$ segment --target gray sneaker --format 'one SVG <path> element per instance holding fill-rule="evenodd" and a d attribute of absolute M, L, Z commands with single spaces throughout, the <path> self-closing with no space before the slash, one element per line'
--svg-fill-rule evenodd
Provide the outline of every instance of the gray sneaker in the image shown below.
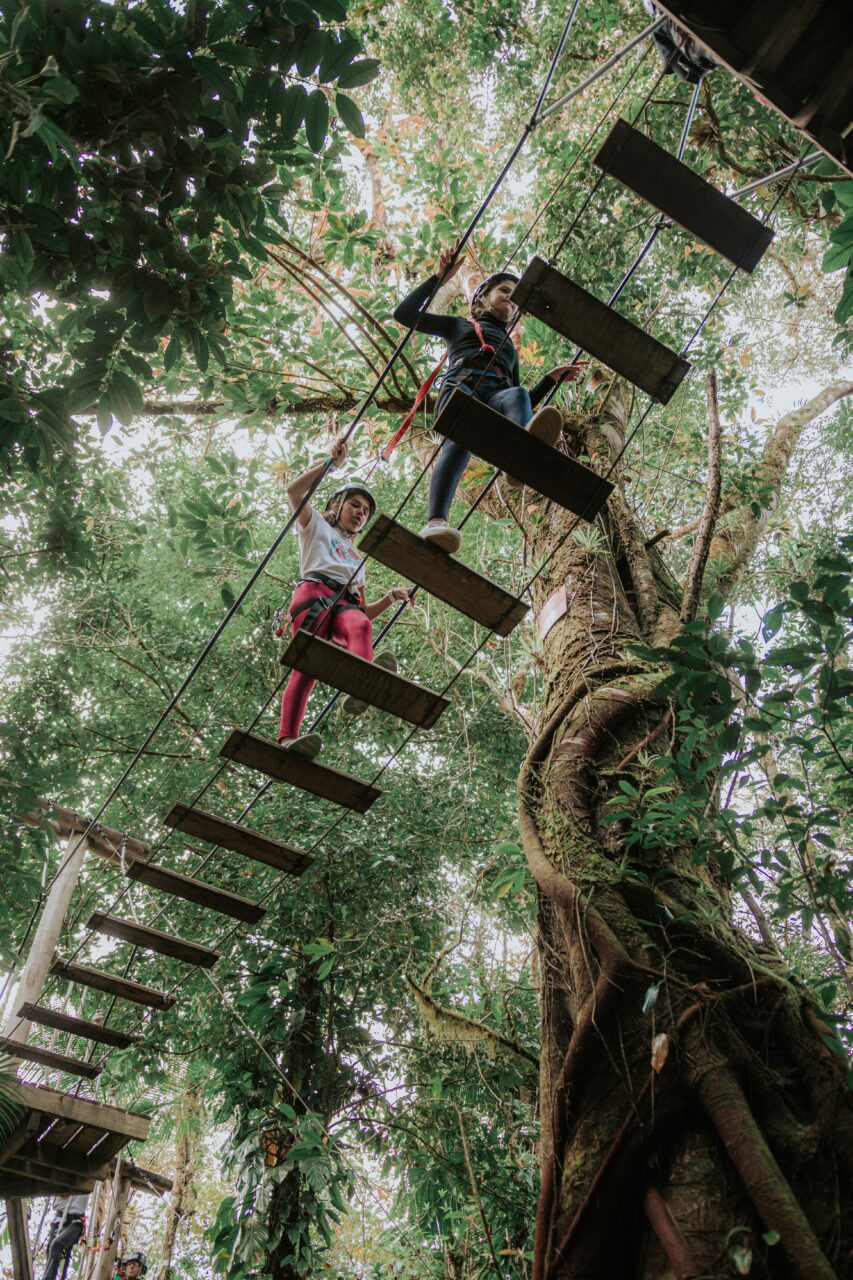
<path fill-rule="evenodd" d="M 533 436 L 549 446 L 555 447 L 560 438 L 563 427 L 563 418 L 559 409 L 554 406 L 547 406 L 535 413 L 525 429 Z M 522 488 L 524 484 L 522 480 L 506 475 L 506 483 L 509 488 L 515 490 Z"/>
<path fill-rule="evenodd" d="M 317 733 L 309 733 L 293 739 L 283 739 L 279 744 L 282 748 L 309 759 L 314 759 L 320 754 L 323 743 L 322 737 Z"/>
<path fill-rule="evenodd" d="M 341 706 L 342 712 L 350 716 L 357 716 L 363 713 L 369 704 L 353 695 L 347 695 Z M 396 675 L 398 668 L 397 660 L 394 654 L 387 650 L 374 657 L 374 665 Z"/>
<path fill-rule="evenodd" d="M 462 536 L 458 529 L 450 525 L 447 521 L 431 520 L 420 531 L 419 536 L 424 540 L 432 543 L 449 554 L 454 554 L 461 548 Z"/>

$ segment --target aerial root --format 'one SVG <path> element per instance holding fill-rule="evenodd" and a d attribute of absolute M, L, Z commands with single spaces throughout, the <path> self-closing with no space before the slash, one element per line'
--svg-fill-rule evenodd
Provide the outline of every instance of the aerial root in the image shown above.
<path fill-rule="evenodd" d="M 804 1212 L 771 1151 L 739 1085 L 725 1063 L 705 1050 L 688 1074 L 691 1083 L 738 1174 L 743 1186 L 767 1229 L 778 1231 L 794 1280 L 837 1280 L 836 1272 L 827 1259 Z"/>

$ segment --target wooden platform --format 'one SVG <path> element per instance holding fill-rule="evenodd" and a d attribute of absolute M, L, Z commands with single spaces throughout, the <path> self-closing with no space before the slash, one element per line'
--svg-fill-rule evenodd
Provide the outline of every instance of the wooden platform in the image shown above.
<path fill-rule="evenodd" d="M 219 954 L 208 947 L 144 926 L 96 910 L 87 922 L 87 928 L 145 949 L 205 968 L 211 968 L 219 958 Z"/>
<path fill-rule="evenodd" d="M 139 1037 L 103 1025 L 97 1022 L 76 1017 L 31 1003 L 25 1003 L 17 1010 L 17 1016 L 36 1024 L 46 1026 L 99 1043 L 119 1048 L 129 1047 L 139 1041 Z"/>
<path fill-rule="evenodd" d="M 612 484 L 567 456 L 532 436 L 503 415 L 456 388 L 449 397 L 443 410 L 434 420 L 434 429 L 475 455 L 510 475 L 584 519 L 591 521 L 607 500 L 613 488 Z M 517 285 L 513 298 L 521 286 Z"/>
<path fill-rule="evenodd" d="M 178 802 L 164 819 L 166 825 L 224 848 L 232 850 L 292 875 L 300 875 L 312 864 L 313 859 L 298 849 L 283 842 L 200 809 Z"/>
<path fill-rule="evenodd" d="M 80 1077 L 95 1079 L 102 1070 L 100 1066 L 77 1059 L 64 1054 L 29 1044 L 23 1044 L 7 1038 L 0 1037 L 0 1051 L 18 1059 L 41 1065 L 53 1070 L 59 1070 Z"/>
<path fill-rule="evenodd" d="M 718 190 L 666 150 L 619 118 L 595 158 L 595 164 L 742 270 L 752 272 L 771 243 L 774 233 L 744 208 Z"/>
<path fill-rule="evenodd" d="M 662 0 L 657 6 L 747 85 L 853 177 L 853 135 L 849 132 L 853 117 L 853 17 L 849 0 L 744 0 L 736 5 L 718 0 Z"/>
<path fill-rule="evenodd" d="M 238 729 L 232 733 L 220 752 L 220 756 L 234 760 L 258 771 L 280 782 L 289 783 L 317 796 L 358 812 L 366 812 L 381 794 L 379 789 L 344 772 L 298 755 L 246 730 Z"/>
<path fill-rule="evenodd" d="M 56 960 L 51 967 L 51 973 L 64 979 L 132 1002 L 163 1011 L 170 1009 L 175 1003 L 175 997 L 155 988 L 84 965 Z"/>
<path fill-rule="evenodd" d="M 38 1086 L 23 1084 L 17 1087 L 18 1120 L 10 1133 L 0 1141 L 0 1197 L 39 1197 L 73 1192 L 80 1194 L 93 1190 L 96 1182 L 109 1177 L 113 1158 L 132 1140 L 144 1141 L 151 1123 L 148 1117 Z"/>
<path fill-rule="evenodd" d="M 254 924 L 264 916 L 266 910 L 256 902 L 209 884 L 150 863 L 135 863 L 128 868 L 128 877 L 149 887 L 192 902 L 224 915 Z"/>
<path fill-rule="evenodd" d="M 293 637 L 281 659 L 282 663 L 308 676 L 421 728 L 430 730 L 449 703 L 448 699 L 356 655 L 338 645 L 300 629 Z"/>
<path fill-rule="evenodd" d="M 534 257 L 513 292 L 513 301 L 522 309 L 540 320 L 645 392 L 658 403 L 667 404 L 691 367 L 689 362 L 539 258 Z M 440 418 L 434 426 L 441 431 Z"/>
<path fill-rule="evenodd" d="M 528 610 L 527 605 L 497 585 L 397 523 L 388 516 L 379 514 L 359 543 L 359 549 L 473 620 L 502 636 L 508 636 L 523 619 Z"/>

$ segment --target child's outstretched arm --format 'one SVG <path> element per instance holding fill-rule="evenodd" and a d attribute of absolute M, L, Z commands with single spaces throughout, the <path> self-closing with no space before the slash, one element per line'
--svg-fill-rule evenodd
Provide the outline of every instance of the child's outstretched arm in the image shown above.
<path fill-rule="evenodd" d="M 326 461 L 322 460 L 306 470 L 287 486 L 287 494 L 291 507 L 295 511 L 308 493 L 315 482 L 322 474 L 326 466 Z M 344 440 L 338 440 L 332 445 L 331 454 L 333 462 L 333 469 L 345 461 L 348 455 L 348 446 Z M 297 524 L 302 528 L 306 528 L 311 518 L 314 509 L 307 502 L 297 517 Z"/>
<path fill-rule="evenodd" d="M 458 318 L 422 310 L 440 281 L 445 283 L 456 275 L 463 265 L 462 257 L 453 262 L 454 248 L 449 248 L 441 251 L 438 262 L 438 270 L 424 282 L 416 287 L 397 307 L 393 313 L 393 317 L 399 324 L 433 336 L 449 339 L 455 335 L 460 325 Z"/>
<path fill-rule="evenodd" d="M 364 612 L 368 619 L 372 620 L 384 612 L 393 604 L 405 600 L 410 600 L 410 589 L 399 587 L 389 589 L 384 596 L 377 600 L 364 606 Z"/>

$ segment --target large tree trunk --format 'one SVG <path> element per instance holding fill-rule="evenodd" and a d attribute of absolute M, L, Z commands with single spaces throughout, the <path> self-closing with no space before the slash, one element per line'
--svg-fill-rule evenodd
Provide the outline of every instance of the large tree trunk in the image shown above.
<path fill-rule="evenodd" d="M 554 589 L 566 587 L 568 609 L 545 640 L 546 687 L 536 736 L 520 776 L 520 818 L 525 853 L 539 889 L 539 935 L 542 982 L 542 1187 L 538 1212 L 534 1280 L 649 1280 L 732 1277 L 752 1253 L 750 1277 L 838 1280 L 851 1276 L 853 1117 L 842 1064 L 825 1044 L 809 1003 L 770 949 L 754 943 L 734 925 L 726 885 L 712 864 L 694 865 L 694 831 L 659 854 L 623 848 L 618 826 L 600 822 L 621 781 L 650 786 L 642 748 L 673 733 L 671 713 L 654 692 L 666 672 L 630 654 L 629 646 L 669 639 L 678 628 L 682 597 L 654 551 L 646 550 L 641 532 L 617 486 L 604 519 L 606 551 L 565 537 L 571 517 L 552 505 L 532 532 L 531 559 L 555 555 L 537 586 L 537 612 Z M 579 431 L 575 443 L 604 469 L 621 430 L 618 398 L 606 418 Z M 652 1041 L 668 1056 L 658 1074 L 651 1068 Z"/>
<path fill-rule="evenodd" d="M 201 1110 L 197 1093 L 189 1088 L 182 1096 L 176 1114 L 177 1126 L 175 1145 L 175 1174 L 161 1253 L 161 1263 L 158 1280 L 172 1280 L 173 1270 L 173 1258 L 178 1232 L 185 1216 L 191 1215 L 195 1197 L 194 1178 L 198 1155 L 198 1122 Z"/>

